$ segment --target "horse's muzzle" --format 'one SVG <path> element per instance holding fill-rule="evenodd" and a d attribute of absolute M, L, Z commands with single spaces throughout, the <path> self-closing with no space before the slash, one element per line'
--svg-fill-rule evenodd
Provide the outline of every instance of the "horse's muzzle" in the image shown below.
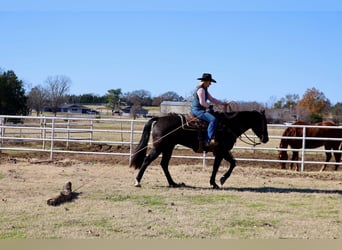
<path fill-rule="evenodd" d="M 269 137 L 267 136 L 262 135 L 260 139 L 262 143 L 267 143 L 269 141 Z"/>

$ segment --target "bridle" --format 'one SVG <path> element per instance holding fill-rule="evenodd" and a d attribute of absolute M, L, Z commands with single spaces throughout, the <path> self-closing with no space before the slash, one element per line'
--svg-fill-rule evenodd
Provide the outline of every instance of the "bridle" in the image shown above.
<path fill-rule="evenodd" d="M 243 139 L 241 135 L 237 138 L 239 138 L 239 140 L 248 145 L 250 145 L 254 147 L 261 144 L 261 142 L 255 142 L 255 140 L 249 137 L 246 133 L 246 132 L 241 133 L 247 138 L 247 141 Z M 263 123 L 261 127 L 264 128 L 264 121 L 263 117 L 261 117 L 262 121 L 262 123 Z M 256 135 L 254 131 L 253 132 L 256 137 L 260 137 Z M 262 137 L 264 133 L 264 132 L 263 130 L 262 133 Z"/>
<path fill-rule="evenodd" d="M 240 136 L 238 137 L 240 141 L 244 142 L 245 144 L 250 145 L 254 147 L 261 144 L 261 142 L 255 142 L 255 140 L 251 139 L 244 131 L 243 135 L 249 140 L 247 141 L 243 140 L 242 136 Z"/>

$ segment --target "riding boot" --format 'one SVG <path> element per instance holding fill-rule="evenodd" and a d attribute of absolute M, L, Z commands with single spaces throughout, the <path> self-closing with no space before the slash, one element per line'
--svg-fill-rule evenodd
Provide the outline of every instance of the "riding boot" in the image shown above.
<path fill-rule="evenodd" d="M 206 143 L 205 147 L 207 151 L 212 151 L 215 147 L 216 145 L 217 147 L 217 141 L 216 143 L 215 139 L 211 139 L 210 141 Z"/>

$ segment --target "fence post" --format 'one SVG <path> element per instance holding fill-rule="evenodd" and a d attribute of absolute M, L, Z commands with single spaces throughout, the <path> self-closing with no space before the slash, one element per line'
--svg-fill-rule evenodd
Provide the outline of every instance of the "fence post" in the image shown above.
<path fill-rule="evenodd" d="M 305 171 L 304 170 L 305 154 L 305 149 L 306 133 L 306 128 L 304 125 L 303 130 L 302 146 L 302 150 L 301 165 L 301 172 Z"/>
<path fill-rule="evenodd" d="M 134 120 L 131 120 L 130 133 L 130 147 L 129 162 L 129 166 L 131 163 L 131 159 L 133 154 L 133 150 L 134 134 Z"/>
<path fill-rule="evenodd" d="M 42 129 L 42 134 L 43 144 L 42 146 L 44 151 L 46 148 L 46 118 L 44 115 L 43 122 L 41 123 Z"/>
<path fill-rule="evenodd" d="M 0 127 L 1 125 L 0 130 L 1 139 L 0 142 L 0 152 L 1 154 L 2 143 L 3 145 L 4 130 L 5 130 L 4 125 L 4 118 L 1 118 L 0 121 Z"/>
<path fill-rule="evenodd" d="M 90 127 L 90 131 L 91 129 L 90 134 L 90 146 L 92 146 L 93 136 L 94 124 L 94 120 L 92 119 L 89 121 L 91 122 Z"/>
<path fill-rule="evenodd" d="M 206 152 L 203 152 L 202 157 L 202 163 L 203 169 L 206 165 Z"/>
<path fill-rule="evenodd" d="M 67 149 L 69 149 L 69 145 L 70 135 L 70 118 L 68 118 L 67 127 L 67 140 L 66 145 Z"/>
<path fill-rule="evenodd" d="M 52 162 L 53 158 L 53 154 L 54 140 L 55 120 L 53 117 L 52 119 L 51 123 L 52 121 L 51 134 L 51 138 L 50 153 L 50 159 Z"/>

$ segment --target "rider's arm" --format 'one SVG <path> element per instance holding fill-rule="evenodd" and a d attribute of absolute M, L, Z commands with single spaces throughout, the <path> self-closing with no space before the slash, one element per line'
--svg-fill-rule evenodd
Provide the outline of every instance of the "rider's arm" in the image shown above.
<path fill-rule="evenodd" d="M 217 105 L 222 105 L 225 103 L 211 96 L 209 92 L 208 95 L 208 100 Z"/>

